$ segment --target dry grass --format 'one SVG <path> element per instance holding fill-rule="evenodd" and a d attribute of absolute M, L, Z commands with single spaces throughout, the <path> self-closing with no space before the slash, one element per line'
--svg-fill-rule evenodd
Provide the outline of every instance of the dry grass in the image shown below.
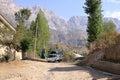
<path fill-rule="evenodd" d="M 105 52 L 105 60 L 107 60 L 115 62 L 119 62 L 120 64 L 120 34 L 116 32 L 111 32 L 103 34 L 100 36 L 99 37 L 96 41 L 91 44 L 92 46 L 91 51 L 92 51 L 97 48 L 99 48 L 103 51 Z"/>
<path fill-rule="evenodd" d="M 113 62 L 117 62 L 120 63 L 120 44 L 114 44 L 105 49 L 105 59 L 109 60 Z"/>

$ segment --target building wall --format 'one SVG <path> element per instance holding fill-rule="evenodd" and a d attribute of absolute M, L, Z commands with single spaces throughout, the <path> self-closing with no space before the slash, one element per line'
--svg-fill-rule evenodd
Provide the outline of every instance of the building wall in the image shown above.
<path fill-rule="evenodd" d="M 0 26 L 1 30 L 2 28 L 9 31 L 13 32 L 17 32 L 16 31 L 10 23 L 8 22 L 6 18 L 1 15 L 0 16 Z M 8 39 L 6 40 L 10 40 L 13 39 L 13 35 L 9 34 L 7 34 L 5 33 L 0 31 L 0 40 L 2 41 Z M 0 58 L 4 57 L 4 56 L 8 54 L 6 54 L 7 46 L 2 46 L 4 45 L 0 44 Z M 13 55 L 15 55 L 15 59 L 22 59 L 22 53 L 20 52 L 18 52 L 13 49 L 11 49 Z"/>

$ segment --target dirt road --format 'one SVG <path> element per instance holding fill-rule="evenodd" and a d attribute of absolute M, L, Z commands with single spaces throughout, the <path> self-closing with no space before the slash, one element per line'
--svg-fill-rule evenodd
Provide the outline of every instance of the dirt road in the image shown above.
<path fill-rule="evenodd" d="M 42 61 L 37 60 L 39 61 L 37 61 L 26 60 L 22 61 L 16 61 L 8 63 L 0 63 L 0 80 L 92 80 L 93 78 L 97 80 L 106 80 L 108 79 L 106 78 L 115 77 L 119 75 L 114 75 L 103 72 L 96 70 L 93 69 L 89 67 L 82 67 L 73 65 L 69 63 L 49 63 Z"/>

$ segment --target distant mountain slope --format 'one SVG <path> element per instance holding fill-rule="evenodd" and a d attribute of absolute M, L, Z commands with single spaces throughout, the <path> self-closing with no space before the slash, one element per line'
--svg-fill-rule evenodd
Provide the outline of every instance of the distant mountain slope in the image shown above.
<path fill-rule="evenodd" d="M 105 21 L 111 21 L 109 20 L 113 21 L 116 26 L 116 30 L 120 32 L 120 20 L 119 20 L 116 18 L 105 17 L 104 20 Z"/>
<path fill-rule="evenodd" d="M 18 11 L 18 10 L 22 8 L 23 7 L 17 6 L 13 3 L 13 0 L 0 0 L 0 14 L 2 14 L 6 19 L 7 17 L 7 19 L 9 22 L 10 23 L 15 27 L 15 20 L 14 13 Z"/>
<path fill-rule="evenodd" d="M 39 11 L 39 9 L 43 9 L 41 10 L 43 11 L 48 22 L 51 33 L 51 42 L 55 43 L 60 42 L 65 43 L 70 45 L 75 46 L 81 45 L 85 43 L 87 38 L 86 28 L 87 26 L 87 17 L 83 16 L 75 16 L 71 17 L 68 21 L 66 21 L 58 16 L 58 15 L 51 11 L 40 7 L 38 6 L 33 6 L 35 7 L 31 7 L 27 8 L 30 9 L 32 13 L 27 23 L 28 27 L 33 19 L 34 21 Z M 15 26 L 15 20 L 14 13 L 18 11 L 24 7 L 22 7 L 17 5 L 12 1 L 14 0 L 0 0 L 0 14 L 3 14 L 10 22 L 12 24 Z M 105 21 L 111 20 L 116 24 L 117 28 L 117 30 L 119 30 L 120 32 L 120 21 L 118 19 L 112 18 L 104 18 Z"/>
<path fill-rule="evenodd" d="M 72 17 L 68 20 L 68 24 L 70 28 L 80 29 L 86 31 L 87 24 L 87 20 L 88 20 L 86 16 L 74 16 Z"/>

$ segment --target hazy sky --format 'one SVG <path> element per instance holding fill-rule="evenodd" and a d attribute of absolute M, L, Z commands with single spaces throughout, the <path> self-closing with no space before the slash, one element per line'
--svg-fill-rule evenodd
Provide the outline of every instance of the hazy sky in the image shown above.
<path fill-rule="evenodd" d="M 86 14 L 84 12 L 83 5 L 84 7 L 85 0 L 14 0 L 14 2 L 18 5 L 24 6 L 25 7 L 29 7 L 33 6 L 38 5 L 44 8 L 51 10 L 57 14 L 61 17 L 67 20 L 68 19 L 72 16 L 86 16 Z M 102 0 L 102 8 L 104 16 L 118 18 L 120 19 L 120 0 Z"/>

